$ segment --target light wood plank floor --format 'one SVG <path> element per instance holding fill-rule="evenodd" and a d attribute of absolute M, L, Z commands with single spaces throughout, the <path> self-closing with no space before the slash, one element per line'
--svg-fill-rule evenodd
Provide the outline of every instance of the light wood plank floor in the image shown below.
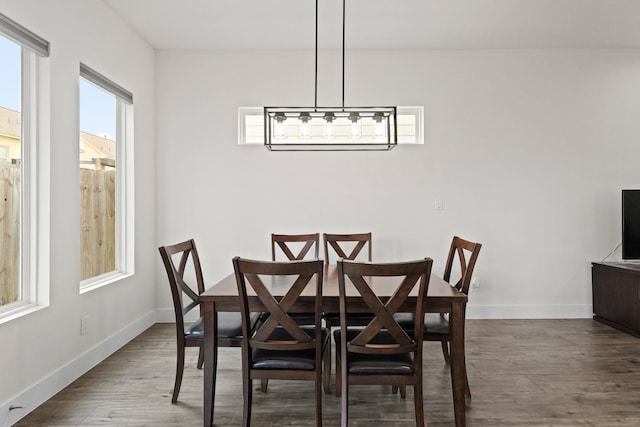
<path fill-rule="evenodd" d="M 573 320 L 467 320 L 467 352 L 469 379 L 473 397 L 467 408 L 468 426 L 563 426 L 640 426 L 640 340 L 588 319 Z M 188 349 L 184 378 L 178 404 L 170 404 L 175 362 L 174 325 L 158 324 L 152 327 L 23 419 L 17 426 L 201 426 L 202 420 L 203 372 L 196 369 L 197 349 Z M 254 393 L 253 425 L 257 427 L 278 426 L 312 426 L 314 405 L 312 383 L 271 381 L 267 394 Z M 411 388 L 405 400 L 390 394 L 390 387 L 361 386 L 352 388 L 350 401 L 352 425 L 414 426 Z M 425 343 L 425 410 L 428 426 L 453 426 L 450 377 L 438 343 Z M 218 426 L 237 426 L 241 424 L 242 400 L 239 349 L 222 348 L 220 352 L 220 364 L 215 419 Z M 331 395 L 324 397 L 324 426 L 339 426 L 339 399 Z"/>

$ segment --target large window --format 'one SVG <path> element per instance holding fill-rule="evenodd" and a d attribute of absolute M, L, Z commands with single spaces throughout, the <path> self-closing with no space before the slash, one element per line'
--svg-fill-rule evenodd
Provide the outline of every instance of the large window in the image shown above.
<path fill-rule="evenodd" d="M 25 312 L 29 308 L 46 304 L 48 298 L 46 262 L 46 255 L 43 251 L 48 247 L 47 229 L 44 218 L 46 206 L 40 202 L 48 197 L 48 187 L 40 185 L 48 170 L 46 139 L 48 135 L 40 124 L 38 113 L 48 112 L 46 103 L 42 103 L 44 89 L 41 84 L 44 80 L 40 73 L 44 58 L 48 57 L 49 43 L 4 15 L 0 15 L 0 321 L 12 318 L 14 314 Z"/>
<path fill-rule="evenodd" d="M 132 94 L 87 66 L 81 63 L 80 70 L 79 101 L 80 122 L 79 147 L 80 181 L 80 257 L 81 289 L 89 289 L 112 281 L 122 276 L 132 273 L 132 246 L 133 236 L 130 225 L 132 203 L 127 202 L 132 192 L 131 154 Z"/>

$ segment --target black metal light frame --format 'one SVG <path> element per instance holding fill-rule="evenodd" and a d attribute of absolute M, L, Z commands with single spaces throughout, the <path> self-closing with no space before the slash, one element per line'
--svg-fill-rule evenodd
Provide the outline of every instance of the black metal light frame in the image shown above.
<path fill-rule="evenodd" d="M 346 0 L 343 0 L 342 45 L 342 107 L 317 107 L 318 53 L 318 0 L 315 1 L 315 98 L 313 107 L 264 107 L 264 143 L 267 149 L 274 151 L 389 151 L 397 145 L 397 107 L 345 107 L 345 22 Z M 303 136 L 281 132 L 277 132 L 277 128 L 291 122 L 307 125 L 307 133 Z M 365 133 L 350 133 L 346 128 L 349 121 L 354 125 L 364 126 Z M 335 127 L 340 126 L 339 130 L 330 136 L 323 135 L 321 131 L 333 123 Z"/>

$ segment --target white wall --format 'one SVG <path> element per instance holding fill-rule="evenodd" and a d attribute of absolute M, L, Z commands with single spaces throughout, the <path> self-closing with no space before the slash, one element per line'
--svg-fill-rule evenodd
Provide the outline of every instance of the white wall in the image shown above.
<path fill-rule="evenodd" d="M 206 280 L 211 283 L 232 272 L 232 256 L 269 258 L 269 233 L 373 231 L 375 261 L 432 256 L 440 273 L 453 234 L 484 243 L 475 274 L 481 279 L 481 288 L 470 295 L 469 317 L 588 317 L 591 313 L 590 262 L 602 259 L 620 240 L 620 189 L 640 187 L 640 50 L 559 50 L 359 51 L 347 53 L 346 105 L 425 105 L 425 146 L 400 146 L 390 152 L 272 153 L 261 147 L 237 146 L 237 107 L 242 106 L 313 105 L 313 52 L 172 52 L 158 52 L 156 63 L 158 160 L 157 229 L 158 244 L 167 244 L 194 236 L 199 246 Z M 338 105 L 340 98 L 339 54 L 322 51 L 320 63 L 319 105 Z M 166 314 L 172 306 L 165 281 L 159 279 L 157 306 Z M 434 210 L 434 198 L 444 199 L 444 211 Z"/>
<path fill-rule="evenodd" d="M 155 263 L 157 255 L 155 244 L 155 202 L 154 115 L 154 51 L 109 8 L 99 0 L 59 0 L 54 2 L 31 0 L 0 0 L 0 11 L 51 42 L 50 71 L 51 118 L 50 205 L 50 307 L 0 325 L 0 364 L 2 371 L 0 382 L 0 425 L 10 425 L 124 343 L 152 324 L 155 318 Z M 79 295 L 79 241 L 78 100 L 79 61 L 88 65 L 134 93 L 135 137 L 135 213 L 136 264 L 134 277 Z M 80 318 L 89 315 L 89 334 L 80 336 Z M 9 404 L 25 408 L 8 412 Z"/>

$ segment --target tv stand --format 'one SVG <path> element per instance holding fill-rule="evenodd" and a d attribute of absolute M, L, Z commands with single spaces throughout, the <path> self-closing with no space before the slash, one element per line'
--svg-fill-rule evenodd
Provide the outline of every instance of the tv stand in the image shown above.
<path fill-rule="evenodd" d="M 636 263 L 606 262 L 592 262 L 593 319 L 604 324 L 608 325 L 634 336 L 640 337 L 640 264 Z"/>

